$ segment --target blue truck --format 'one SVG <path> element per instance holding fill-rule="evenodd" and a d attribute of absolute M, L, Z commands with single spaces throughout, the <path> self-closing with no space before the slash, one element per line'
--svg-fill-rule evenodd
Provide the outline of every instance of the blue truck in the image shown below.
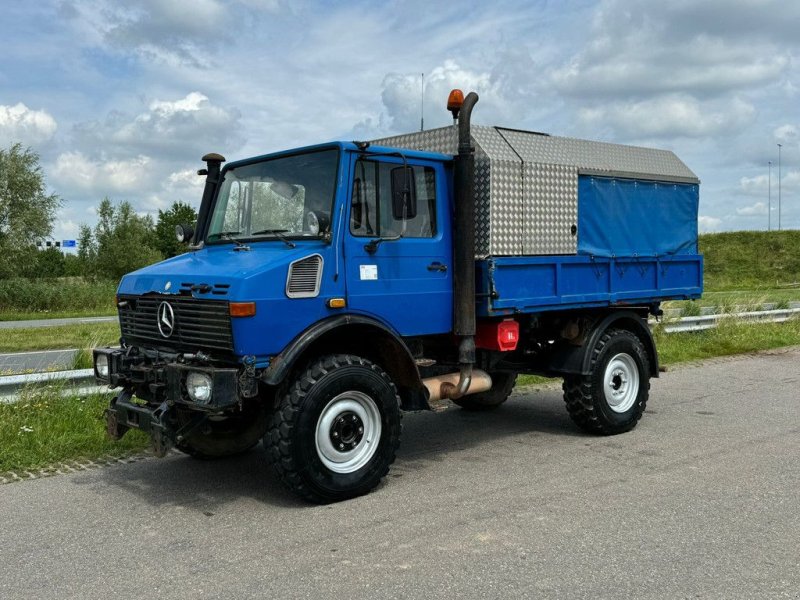
<path fill-rule="evenodd" d="M 116 440 L 132 427 L 146 431 L 158 456 L 173 448 L 200 459 L 242 454 L 263 440 L 269 462 L 289 489 L 312 502 L 332 502 L 367 493 L 387 474 L 401 439 L 401 411 L 428 410 L 451 403 L 475 412 L 496 408 L 508 398 L 520 373 L 562 378 L 567 411 L 579 428 L 598 435 L 618 434 L 634 428 L 646 407 L 651 379 L 659 376 L 658 355 L 648 325 L 648 315 L 660 316 L 662 300 L 700 297 L 703 263 L 697 247 L 698 178 L 673 152 L 560 137 L 499 127 L 471 126 L 471 114 L 479 96 L 454 90 L 448 101 L 454 125 L 370 142 L 333 142 L 225 163 L 220 154 L 205 155 L 205 185 L 196 224 L 179 225 L 175 234 L 190 247 L 186 253 L 126 275 L 120 282 L 116 299 L 121 329 L 120 347 L 94 350 L 96 379 L 118 391 L 106 411 L 107 433 Z"/>

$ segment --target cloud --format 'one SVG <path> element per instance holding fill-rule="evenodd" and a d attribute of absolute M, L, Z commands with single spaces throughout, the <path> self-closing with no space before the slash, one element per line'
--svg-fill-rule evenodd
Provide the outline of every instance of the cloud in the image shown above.
<path fill-rule="evenodd" d="M 5 146 L 18 142 L 28 146 L 34 146 L 50 140 L 58 129 L 56 121 L 46 110 L 32 110 L 22 103 L 18 103 L 12 106 L 0 105 L 0 145 Z"/>
<path fill-rule="evenodd" d="M 579 117 L 588 124 L 602 125 L 615 131 L 618 135 L 628 138 L 649 138 L 682 136 L 689 137 L 705 137 L 719 134 L 749 124 L 755 113 L 753 106 L 739 99 L 723 103 L 705 103 L 686 95 L 671 95 L 643 101 L 611 103 L 603 106 L 579 110 Z"/>
<path fill-rule="evenodd" d="M 657 3 L 648 0 L 608 0 L 601 3 L 595 15 L 591 37 L 585 48 L 552 73 L 552 82 L 562 94 L 591 99 L 606 96 L 649 96 L 666 93 L 689 93 L 701 96 L 717 96 L 724 93 L 753 89 L 778 80 L 792 64 L 792 54 L 787 48 L 798 43 L 795 35 L 784 21 L 792 17 L 786 13 L 795 13 L 795 19 L 800 18 L 796 5 L 791 8 L 778 1 L 739 3 L 735 9 L 721 0 L 698 3 L 686 0 Z M 782 40 L 773 33 L 777 24 L 786 37 Z"/>
<path fill-rule="evenodd" d="M 99 199 L 107 195 L 135 192 L 141 181 L 148 178 L 147 168 L 152 161 L 149 157 L 141 155 L 129 160 L 116 160 L 106 161 L 89 159 L 80 152 L 68 152 L 62 154 L 58 157 L 50 174 L 59 185 L 66 186 L 85 192 L 91 193 Z"/>
<path fill-rule="evenodd" d="M 775 129 L 773 134 L 776 140 L 777 140 L 784 144 L 788 144 L 797 143 L 799 136 L 797 127 L 790 124 L 785 124 Z"/>
<path fill-rule="evenodd" d="M 756 216 L 766 216 L 768 211 L 766 203 L 760 201 L 750 206 L 739 208 L 736 209 L 736 214 L 740 216 L 745 216 L 749 217 Z"/>
<path fill-rule="evenodd" d="M 238 147 L 241 143 L 240 112 L 236 109 L 226 109 L 213 105 L 207 96 L 195 91 L 177 100 L 153 100 L 146 111 L 133 117 L 119 112 L 110 112 L 104 121 L 94 121 L 76 125 L 75 132 L 78 143 L 84 148 L 103 147 L 107 153 L 129 157 L 133 154 L 145 154 L 154 158 L 192 160 L 198 159 L 207 152 L 214 149 Z"/>
<path fill-rule="evenodd" d="M 719 230 L 719 229 L 723 221 L 719 218 L 703 215 L 698 216 L 698 226 L 701 232 L 711 232 Z"/>

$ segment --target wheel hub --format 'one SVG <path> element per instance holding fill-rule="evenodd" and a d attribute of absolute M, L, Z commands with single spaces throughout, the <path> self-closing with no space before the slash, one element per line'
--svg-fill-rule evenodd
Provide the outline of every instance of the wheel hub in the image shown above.
<path fill-rule="evenodd" d="M 603 385 L 605 398 L 611 410 L 618 413 L 623 413 L 629 410 L 635 404 L 639 391 L 639 373 L 637 365 L 633 357 L 625 353 L 620 353 L 611 358 L 605 369 Z"/>
<path fill-rule="evenodd" d="M 351 390 L 342 393 L 331 399 L 323 409 L 317 422 L 315 437 L 317 455 L 325 467 L 336 473 L 352 473 L 363 467 L 371 460 L 378 448 L 382 430 L 382 420 L 380 411 L 374 399 L 361 391 Z"/>
<path fill-rule="evenodd" d="M 330 429 L 330 439 L 333 446 L 343 453 L 351 450 L 359 444 L 363 438 L 364 432 L 364 423 L 355 412 L 347 411 L 340 414 L 335 420 Z"/>

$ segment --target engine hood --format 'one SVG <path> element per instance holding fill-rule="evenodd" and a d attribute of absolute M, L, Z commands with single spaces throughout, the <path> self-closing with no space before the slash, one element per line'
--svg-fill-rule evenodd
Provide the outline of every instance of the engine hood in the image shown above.
<path fill-rule="evenodd" d="M 288 266 L 291 262 L 315 254 L 326 254 L 330 247 L 322 242 L 299 242 L 295 248 L 289 248 L 278 240 L 249 244 L 249 250 L 235 250 L 235 244 L 219 244 L 183 254 L 149 266 L 125 275 L 119 284 L 118 293 L 139 295 L 149 293 L 172 294 L 186 293 L 194 288 L 192 295 L 199 298 L 249 300 L 283 296 Z M 202 291 L 196 286 L 208 286 L 207 291 Z"/>

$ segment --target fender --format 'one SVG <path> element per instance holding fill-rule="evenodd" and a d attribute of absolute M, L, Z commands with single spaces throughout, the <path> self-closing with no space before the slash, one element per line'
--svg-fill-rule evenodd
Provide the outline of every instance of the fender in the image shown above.
<path fill-rule="evenodd" d="M 427 399 L 416 362 L 404 341 L 397 333 L 378 320 L 366 316 L 350 314 L 342 314 L 322 320 L 310 326 L 296 337 L 278 354 L 272 358 L 268 367 L 262 372 L 260 379 L 266 384 L 275 386 L 283 382 L 301 358 L 316 345 L 324 353 L 327 341 L 347 330 L 369 331 L 375 334 L 372 344 L 367 345 L 362 341 L 366 339 L 363 335 L 348 335 L 349 344 L 343 346 L 340 339 L 329 351 L 333 352 L 351 352 L 378 361 L 394 380 L 400 393 L 403 410 L 430 410 Z"/>
<path fill-rule="evenodd" d="M 632 332 L 642 341 L 650 363 L 650 376 L 656 379 L 659 375 L 658 357 L 651 331 L 640 315 L 633 311 L 626 310 L 611 312 L 595 324 L 584 343 L 580 346 L 561 345 L 553 354 L 548 365 L 548 371 L 556 375 L 589 375 L 591 364 L 591 351 L 605 331 L 613 326 L 619 326 Z"/>

